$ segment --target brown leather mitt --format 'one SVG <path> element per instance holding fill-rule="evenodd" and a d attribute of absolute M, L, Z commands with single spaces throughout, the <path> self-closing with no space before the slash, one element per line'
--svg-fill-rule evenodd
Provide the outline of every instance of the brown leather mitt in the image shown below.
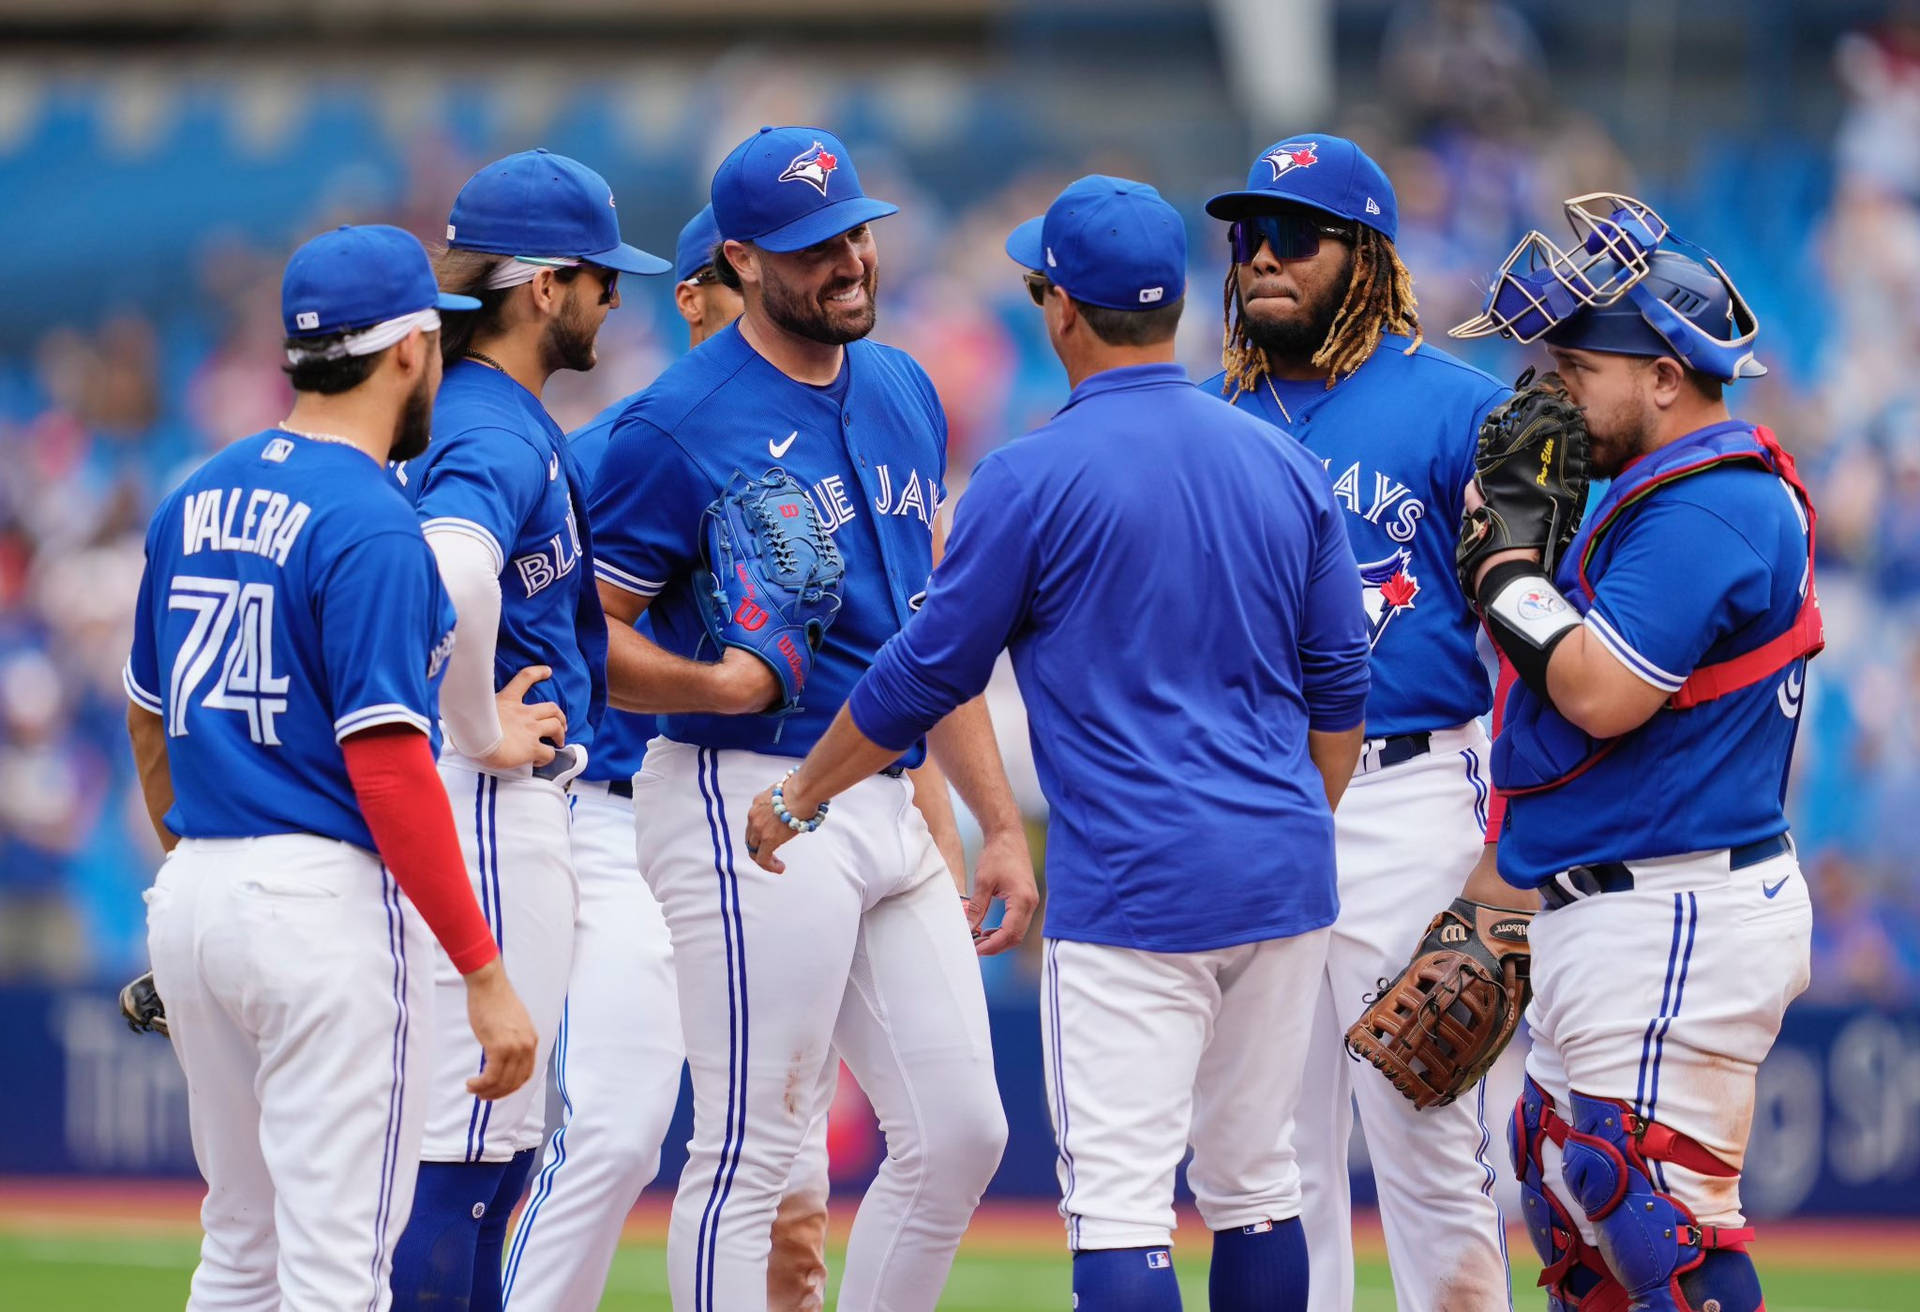
<path fill-rule="evenodd" d="M 1351 1053 L 1372 1063 L 1419 1109 L 1448 1105 L 1479 1082 L 1512 1038 L 1529 998 L 1529 926 L 1533 913 L 1486 906 L 1461 898 L 1433 918 L 1410 964 L 1390 983 L 1384 983 L 1366 1010 L 1347 1031 L 1346 1044 Z"/>

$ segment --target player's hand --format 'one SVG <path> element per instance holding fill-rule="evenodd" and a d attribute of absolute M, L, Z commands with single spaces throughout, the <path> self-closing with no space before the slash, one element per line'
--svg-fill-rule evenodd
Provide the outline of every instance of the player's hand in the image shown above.
<path fill-rule="evenodd" d="M 713 667 L 715 710 L 721 714 L 759 714 L 772 706 L 782 697 L 779 680 L 763 660 L 742 648 L 729 647 Z"/>
<path fill-rule="evenodd" d="M 784 873 L 786 866 L 772 854 L 775 850 L 789 840 L 798 836 L 798 832 L 778 820 L 773 810 L 772 787 L 770 786 L 755 798 L 750 808 L 746 828 L 746 841 L 748 854 L 760 867 L 776 874 Z"/>
<path fill-rule="evenodd" d="M 494 769 L 512 769 L 527 765 L 540 766 L 553 761 L 556 747 L 565 744 L 566 718 L 559 705 L 551 702 L 528 704 L 522 699 L 535 683 L 552 676 L 551 668 L 542 664 L 521 669 L 496 696 L 502 736 L 493 750 L 480 758 L 481 763 Z"/>
<path fill-rule="evenodd" d="M 469 1024 L 484 1053 L 480 1073 L 466 1081 L 467 1090 L 479 1098 L 490 1101 L 505 1097 L 526 1084 L 533 1074 L 537 1037 L 531 1018 L 509 981 L 499 957 L 465 977 Z"/>
<path fill-rule="evenodd" d="M 979 956 L 991 956 L 1018 946 L 1024 940 L 1040 900 L 1030 853 L 1023 834 L 1016 831 L 987 838 L 973 872 L 973 891 L 965 906 Z M 1005 913 L 1000 925 L 990 931 L 981 929 L 991 903 L 995 898 L 1004 901 Z"/>

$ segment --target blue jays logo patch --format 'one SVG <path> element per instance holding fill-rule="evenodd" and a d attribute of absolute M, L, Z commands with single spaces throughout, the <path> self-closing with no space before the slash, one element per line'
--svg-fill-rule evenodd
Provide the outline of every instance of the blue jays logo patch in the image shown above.
<path fill-rule="evenodd" d="M 1278 180 L 1281 176 L 1298 168 L 1310 167 L 1318 163 L 1317 154 L 1317 143 L 1309 141 L 1304 143 L 1288 143 L 1282 145 L 1269 154 L 1263 157 L 1273 170 L 1273 180 Z"/>
<path fill-rule="evenodd" d="M 779 181 L 802 181 L 815 188 L 824 198 L 827 194 L 830 175 L 838 168 L 837 158 L 825 149 L 820 141 L 816 140 L 808 149 L 795 157 L 779 177 Z"/>
<path fill-rule="evenodd" d="M 1411 610 L 1421 586 L 1410 570 L 1411 551 L 1403 548 L 1384 559 L 1359 564 L 1359 570 L 1363 586 L 1363 602 L 1369 625 L 1369 646 L 1371 650 L 1393 617 L 1402 611 Z"/>

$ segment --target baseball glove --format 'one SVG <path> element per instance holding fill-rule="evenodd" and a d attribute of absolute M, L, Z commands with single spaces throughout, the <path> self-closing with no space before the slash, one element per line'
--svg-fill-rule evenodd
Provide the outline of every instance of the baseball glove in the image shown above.
<path fill-rule="evenodd" d="M 1514 1034 L 1529 997 L 1529 926 L 1533 913 L 1490 907 L 1461 898 L 1433 918 L 1410 964 L 1390 983 L 1386 982 L 1358 1020 L 1347 1030 L 1346 1045 L 1353 1055 L 1373 1063 L 1419 1109 L 1447 1105 L 1472 1088 L 1487 1072 Z"/>
<path fill-rule="evenodd" d="M 756 480 L 737 470 L 720 496 L 706 511 L 703 523 L 704 550 L 709 572 L 707 587 L 699 592 L 702 616 L 709 635 L 720 648 L 737 647 L 755 654 L 771 668 L 781 688 L 781 698 L 769 713 L 783 715 L 795 713 L 815 655 L 841 604 L 840 591 L 845 572 L 843 560 L 803 487 L 777 466 Z"/>
<path fill-rule="evenodd" d="M 1550 579 L 1579 526 L 1589 480 L 1589 439 L 1583 413 L 1574 405 L 1557 373 L 1535 377 L 1531 368 L 1517 380 L 1515 393 L 1486 416 L 1478 435 L 1474 482 L 1484 503 L 1465 514 L 1456 551 L 1456 570 L 1466 597 L 1476 597 L 1474 582 L 1483 561 L 1494 553 L 1516 548 L 1541 550 L 1543 571 Z"/>
<path fill-rule="evenodd" d="M 118 998 L 120 1010 L 133 1031 L 156 1032 L 165 1037 L 171 1037 L 163 1003 L 155 987 L 151 971 L 128 983 L 120 992 Z"/>

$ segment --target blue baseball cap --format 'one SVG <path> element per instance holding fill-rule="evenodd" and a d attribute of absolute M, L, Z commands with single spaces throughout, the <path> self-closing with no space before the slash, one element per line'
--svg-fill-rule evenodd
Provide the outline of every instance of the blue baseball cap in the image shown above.
<path fill-rule="evenodd" d="M 711 185 L 712 210 L 720 232 L 726 239 L 750 243 L 776 253 L 796 252 L 876 219 L 898 213 L 898 206 L 864 195 L 849 153 L 838 137 L 820 127 L 764 127 L 737 147 L 720 163 Z"/>
<path fill-rule="evenodd" d="M 675 263 L 677 281 L 686 281 L 702 268 L 712 263 L 714 249 L 721 239 L 719 229 L 714 219 L 712 207 L 710 203 L 689 220 L 680 232 L 677 242 Z"/>
<path fill-rule="evenodd" d="M 1020 224 L 1008 237 L 1005 250 L 1016 263 L 1043 274 L 1077 301 L 1115 310 L 1140 310 L 1177 300 L 1185 294 L 1186 234 L 1182 219 L 1151 185 L 1107 175 L 1088 175 L 1070 184 L 1041 216 Z"/>
<path fill-rule="evenodd" d="M 603 176 L 577 161 L 540 148 L 511 155 L 482 168 L 468 180 L 455 200 L 447 225 L 447 243 L 452 248 L 506 255 L 573 258 L 625 273 L 648 275 L 664 273 L 672 267 L 666 260 L 622 242 L 613 195 Z"/>
<path fill-rule="evenodd" d="M 477 298 L 440 292 L 426 252 L 414 235 L 391 225 L 343 226 L 310 239 L 292 255 L 283 275 L 282 314 L 287 337 L 314 337 L 354 331 L 427 310 L 475 310 L 481 305 Z"/>
<path fill-rule="evenodd" d="M 1204 208 L 1215 218 L 1231 221 L 1285 204 L 1301 205 L 1374 228 L 1391 241 L 1397 236 L 1397 201 L 1383 169 L 1352 141 L 1332 135 L 1313 133 L 1282 139 L 1260 155 L 1249 170 L 1246 189 L 1224 192 L 1211 198 Z"/>

